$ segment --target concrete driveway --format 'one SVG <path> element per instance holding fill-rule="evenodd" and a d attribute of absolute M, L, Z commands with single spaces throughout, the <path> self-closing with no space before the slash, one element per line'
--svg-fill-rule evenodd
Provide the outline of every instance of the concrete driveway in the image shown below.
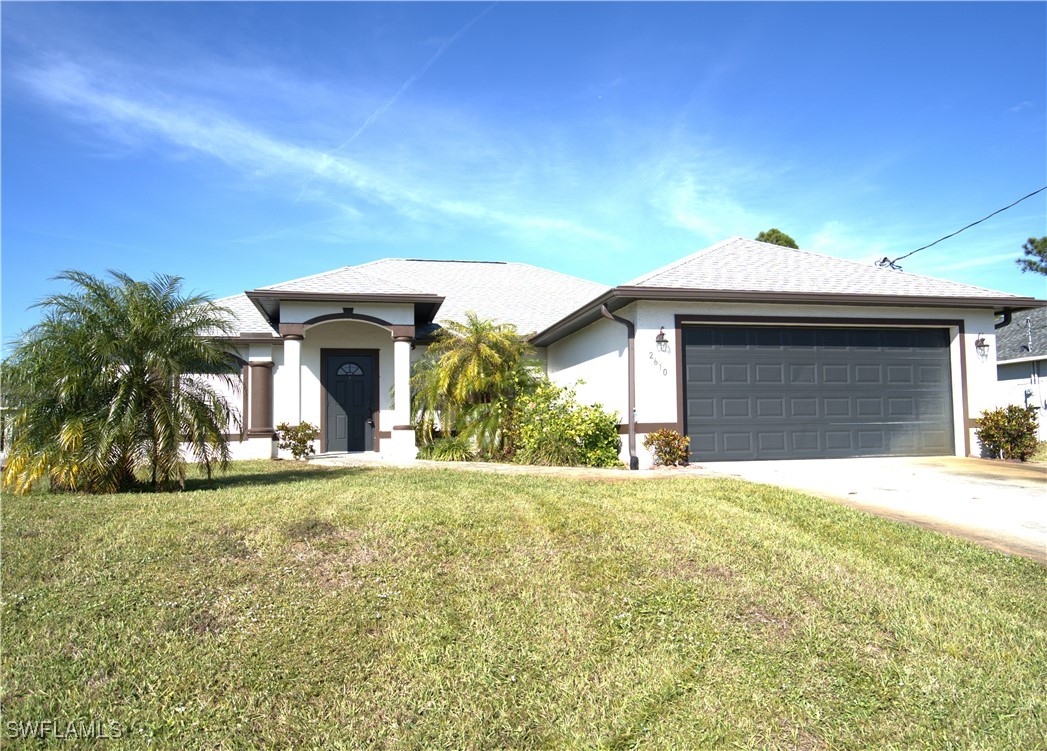
<path fill-rule="evenodd" d="M 981 459 L 950 457 L 923 457 L 919 458 L 881 458 L 701 463 L 703 471 L 794 489 L 843 502 L 872 513 L 953 534 L 1005 552 L 1030 557 L 1047 565 L 1047 464 L 1018 464 Z"/>

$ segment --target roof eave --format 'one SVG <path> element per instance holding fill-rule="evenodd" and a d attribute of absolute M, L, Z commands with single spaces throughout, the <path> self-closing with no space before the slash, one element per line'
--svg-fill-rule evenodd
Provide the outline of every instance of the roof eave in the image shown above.
<path fill-rule="evenodd" d="M 268 321 L 273 323 L 282 302 L 325 302 L 358 303 L 405 303 L 414 305 L 416 312 L 416 325 L 421 320 L 425 322 L 431 321 L 446 298 L 438 295 L 422 293 L 416 294 L 384 293 L 330 293 L 283 290 L 255 289 L 244 293 Z"/>
<path fill-rule="evenodd" d="M 589 325 L 600 317 L 599 309 L 604 303 L 613 311 L 638 300 L 769 303 L 866 306 L 991 309 L 995 312 L 1015 312 L 1047 305 L 1047 301 L 1026 297 L 978 297 L 807 293 L 630 286 L 620 286 L 610 290 L 529 339 L 536 346 L 547 346 Z"/>

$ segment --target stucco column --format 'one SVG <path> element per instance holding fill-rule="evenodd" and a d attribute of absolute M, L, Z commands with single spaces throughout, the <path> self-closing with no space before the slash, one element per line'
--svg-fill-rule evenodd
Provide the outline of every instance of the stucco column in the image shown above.
<path fill-rule="evenodd" d="M 283 392 L 278 403 L 279 418 L 276 422 L 286 422 L 291 425 L 298 425 L 301 421 L 301 349 L 303 336 L 291 334 L 283 336 L 284 361 L 281 379 L 286 379 L 286 388 L 282 388 Z"/>
<path fill-rule="evenodd" d="M 395 326 L 393 330 L 394 368 L 393 421 L 389 451 L 382 451 L 397 459 L 414 459 L 417 455 L 413 425 L 411 423 L 410 355 L 414 337 L 414 326 Z"/>
<path fill-rule="evenodd" d="M 410 404 L 410 361 L 411 339 L 404 337 L 396 337 L 394 341 L 394 426 L 405 425 L 411 423 Z"/>

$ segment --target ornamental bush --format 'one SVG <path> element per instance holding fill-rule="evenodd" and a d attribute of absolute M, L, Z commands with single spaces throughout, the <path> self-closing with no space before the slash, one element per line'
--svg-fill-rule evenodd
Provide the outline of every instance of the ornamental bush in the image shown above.
<path fill-rule="evenodd" d="M 518 399 L 513 428 L 516 449 L 515 460 L 519 463 L 552 466 L 573 466 L 612 467 L 620 465 L 619 454 L 621 442 L 618 433 L 618 414 L 605 412 L 600 404 L 583 405 L 578 402 L 574 390 L 559 387 L 548 381 L 542 381 L 531 391 Z"/>
<path fill-rule="evenodd" d="M 424 444 L 419 450 L 418 458 L 439 461 L 471 461 L 476 457 L 471 443 L 465 436 L 450 436 L 437 438 L 430 443 Z"/>
<path fill-rule="evenodd" d="M 985 453 L 993 457 L 1026 461 L 1037 451 L 1037 415 L 1035 406 L 1026 406 L 1008 405 L 1007 407 L 984 411 L 977 421 L 976 433 Z"/>
<path fill-rule="evenodd" d="M 319 429 L 308 422 L 292 426 L 285 422 L 277 426 L 279 441 L 278 445 L 280 449 L 291 451 L 294 460 L 302 460 L 316 452 L 311 443 L 319 437 Z"/>
<path fill-rule="evenodd" d="M 682 435 L 675 430 L 663 429 L 647 434 L 643 442 L 643 447 L 653 452 L 654 466 L 682 466 L 688 463 L 690 437 Z"/>

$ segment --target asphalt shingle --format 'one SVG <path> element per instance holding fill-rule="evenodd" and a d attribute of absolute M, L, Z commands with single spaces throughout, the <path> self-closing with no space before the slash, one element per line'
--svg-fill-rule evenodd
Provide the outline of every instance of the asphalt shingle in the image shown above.
<path fill-rule="evenodd" d="M 848 260 L 741 238 L 734 237 L 622 285 L 675 289 L 726 290 L 732 291 L 941 297 L 1001 298 L 1015 296 L 1006 293 Z"/>
<path fill-rule="evenodd" d="M 402 284 L 395 280 L 372 275 L 361 271 L 361 267 L 346 266 L 340 268 L 260 288 L 262 290 L 270 290 L 282 292 L 298 292 L 344 294 L 372 294 L 379 295 L 386 294 L 411 295 L 432 294 L 431 290 L 416 289 Z"/>
<path fill-rule="evenodd" d="M 510 262 L 437 261 L 413 259 L 383 259 L 357 267 L 368 275 L 402 282 L 446 298 L 437 315 L 437 321 L 462 320 L 469 310 L 497 322 L 514 324 L 522 334 L 540 331 L 606 291 L 608 287 L 597 283 L 523 263 Z"/>
<path fill-rule="evenodd" d="M 1014 312 L 1011 322 L 996 331 L 997 361 L 1034 357 L 1047 357 L 1047 306 L 1030 310 Z"/>
<path fill-rule="evenodd" d="M 215 300 L 215 304 L 229 310 L 231 314 L 232 336 L 244 333 L 259 334 L 270 334 L 276 338 L 276 332 L 250 299 L 243 293 Z"/>

